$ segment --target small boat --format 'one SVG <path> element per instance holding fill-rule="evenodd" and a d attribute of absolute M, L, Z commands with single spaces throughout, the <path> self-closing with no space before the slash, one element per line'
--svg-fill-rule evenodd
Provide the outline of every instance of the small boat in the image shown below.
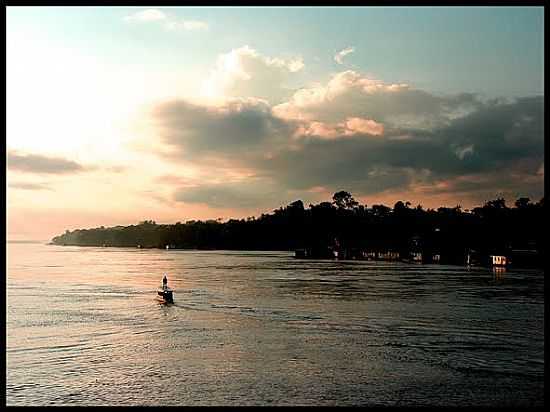
<path fill-rule="evenodd" d="M 165 272 L 163 279 L 162 280 L 162 286 L 158 288 L 157 293 L 159 297 L 163 301 L 166 303 L 173 303 L 173 291 L 168 286 L 168 280 Z"/>
<path fill-rule="evenodd" d="M 157 291 L 158 297 L 162 299 L 164 302 L 169 303 L 173 303 L 173 291 L 167 286 L 162 286 L 164 287 L 159 287 Z"/>

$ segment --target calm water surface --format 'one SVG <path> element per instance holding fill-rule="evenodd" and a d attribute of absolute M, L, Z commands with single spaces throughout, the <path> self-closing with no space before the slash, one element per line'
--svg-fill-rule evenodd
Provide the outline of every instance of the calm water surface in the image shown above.
<path fill-rule="evenodd" d="M 7 405 L 404 405 L 467 405 L 528 406 L 544 404 L 544 272 L 524 270 L 495 273 L 490 269 L 468 269 L 463 267 L 374 262 L 304 261 L 282 252 L 180 251 L 47 246 L 40 244 L 8 244 L 7 309 Z M 154 295 L 165 271 L 176 300 L 173 305 L 160 305 Z"/>

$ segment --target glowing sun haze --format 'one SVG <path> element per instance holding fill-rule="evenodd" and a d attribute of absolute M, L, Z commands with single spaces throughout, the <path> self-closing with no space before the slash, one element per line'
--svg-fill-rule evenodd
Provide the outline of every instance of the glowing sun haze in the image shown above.
<path fill-rule="evenodd" d="M 329 200 L 335 191 L 348 190 L 362 203 L 393 205 L 398 199 L 427 207 L 462 205 L 465 209 L 502 195 L 510 202 L 522 195 L 538 201 L 543 195 L 544 164 L 543 149 L 543 8 L 488 8 L 149 8 L 7 7 L 7 195 L 8 239 L 48 239 L 68 229 L 131 224 L 151 219 L 161 223 L 258 215 L 300 199 L 307 204 Z"/>

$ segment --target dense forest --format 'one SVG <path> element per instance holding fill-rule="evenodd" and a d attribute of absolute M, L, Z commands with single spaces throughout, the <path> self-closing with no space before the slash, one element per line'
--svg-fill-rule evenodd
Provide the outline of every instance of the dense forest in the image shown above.
<path fill-rule="evenodd" d="M 466 250 L 474 250 L 487 254 L 492 253 L 509 254 L 513 250 L 536 250 L 537 257 L 543 256 L 543 218 L 544 198 L 534 204 L 527 198 L 518 198 L 513 207 L 508 207 L 502 198 L 495 199 L 471 210 L 462 210 L 459 205 L 453 208 L 423 209 L 421 205 L 412 208 L 409 202 L 398 201 L 392 208 L 381 204 L 369 207 L 359 204 L 349 192 L 341 191 L 334 194 L 332 202 L 323 202 L 306 208 L 300 199 L 271 213 L 245 219 L 231 219 L 226 222 L 191 220 L 184 223 L 158 224 L 151 220 L 141 222 L 137 225 L 68 230 L 63 234 L 52 239 L 52 243 L 58 245 L 104 246 L 188 249 L 267 250 L 293 250 L 304 248 L 320 251 L 336 246 L 342 250 L 352 251 L 391 250 L 406 253 L 414 247 L 441 254 L 443 263 L 463 263 Z"/>

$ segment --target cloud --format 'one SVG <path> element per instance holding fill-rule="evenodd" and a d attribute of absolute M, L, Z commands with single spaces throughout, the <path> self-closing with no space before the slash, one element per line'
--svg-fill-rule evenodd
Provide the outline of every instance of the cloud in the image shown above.
<path fill-rule="evenodd" d="M 277 176 L 290 187 L 301 188 L 324 185 L 337 189 L 343 185 L 351 185 L 358 194 L 371 194 L 391 188 L 405 188 L 423 184 L 473 175 L 490 174 L 499 170 L 492 185 L 499 179 L 506 188 L 513 186 L 518 190 L 540 190 L 540 165 L 543 160 L 543 97 L 517 99 L 512 102 L 493 101 L 485 103 L 482 108 L 465 116 L 443 122 L 433 130 L 403 129 L 389 129 L 384 132 L 384 139 L 369 139 L 359 134 L 344 139 L 337 136 L 327 140 L 311 139 L 300 141 L 301 146 L 279 151 L 276 155 L 258 162 L 255 166 L 259 168 L 267 168 L 272 176 Z M 408 135 L 407 140 L 391 139 L 391 136 Z M 514 179 L 508 181 L 510 175 L 514 175 Z"/>
<path fill-rule="evenodd" d="M 22 172 L 56 174 L 72 173 L 85 171 L 90 168 L 85 167 L 76 162 L 58 157 L 49 157 L 41 155 L 31 154 L 20 154 L 13 151 L 8 152 L 7 161 L 8 168 L 14 170 Z"/>
<path fill-rule="evenodd" d="M 460 160 L 464 159 L 465 156 L 470 155 L 474 153 L 474 146 L 475 145 L 471 144 L 463 147 L 457 147 L 457 150 L 456 148 L 455 152 L 457 156 Z"/>
<path fill-rule="evenodd" d="M 352 138 L 324 140 L 313 139 L 305 141 L 299 149 L 289 149 L 281 150 L 269 159 L 256 159 L 255 167 L 263 169 L 265 174 L 276 179 L 286 187 L 296 190 L 306 190 L 320 185 L 335 190 L 344 186 L 352 188 L 356 193 L 363 194 L 373 193 L 392 187 L 398 187 L 408 185 L 418 165 L 411 165 L 403 154 L 398 155 L 400 162 L 393 152 L 398 148 L 397 144 L 388 144 L 379 140 L 366 139 L 362 136 L 356 136 Z"/>
<path fill-rule="evenodd" d="M 210 27 L 206 22 L 195 20 L 188 20 L 180 19 L 157 9 L 146 9 L 124 17 L 123 20 L 130 23 L 148 23 L 152 22 L 161 23 L 166 30 L 177 31 L 206 30 Z"/>
<path fill-rule="evenodd" d="M 260 181 L 255 180 L 251 182 L 234 182 L 219 184 L 204 184 L 199 186 L 180 188 L 174 194 L 174 200 L 179 202 L 205 204 L 214 208 L 245 208 L 270 207 L 290 199 L 290 196 L 286 199 L 280 188 L 276 190 Z"/>
<path fill-rule="evenodd" d="M 379 136 L 384 133 L 384 126 L 376 121 L 368 119 L 364 119 L 356 117 L 352 117 L 345 120 L 345 121 L 335 124 L 330 124 L 316 121 L 310 122 L 306 122 L 296 130 L 295 135 L 297 137 L 309 136 L 324 139 L 334 139 L 357 135 L 357 134 L 364 135 Z"/>
<path fill-rule="evenodd" d="M 43 184 L 27 182 L 9 182 L 9 187 L 14 189 L 31 190 L 53 190 L 48 186 Z"/>
<path fill-rule="evenodd" d="M 291 89 L 285 88 L 285 83 L 291 74 L 300 71 L 305 67 L 301 57 L 287 58 L 289 59 L 267 57 L 246 45 L 219 56 L 216 65 L 204 83 L 202 89 L 203 95 L 213 98 L 236 97 L 253 97 L 272 102 L 279 102 L 291 95 Z"/>
<path fill-rule="evenodd" d="M 449 96 L 438 96 L 422 90 L 415 89 L 404 83 L 388 83 L 367 77 L 357 72 L 349 70 L 334 74 L 326 85 L 317 85 L 296 91 L 288 101 L 275 106 L 272 111 L 278 116 L 286 119 L 311 120 L 330 122 L 338 122 L 350 117 L 367 118 L 395 127 L 433 128 L 442 122 L 468 113 L 478 108 L 480 103 L 474 94 L 464 94 Z"/>
<path fill-rule="evenodd" d="M 335 188 L 350 182 L 359 193 L 367 194 L 393 187 L 406 186 L 415 181 L 429 181 L 433 179 L 488 172 L 499 169 L 507 173 L 514 171 L 525 177 L 539 173 L 542 158 L 542 101 L 539 97 L 537 106 L 533 100 L 521 99 L 513 103 L 494 103 L 463 118 L 453 120 L 432 131 L 391 129 L 383 140 L 368 138 L 368 134 L 346 132 L 345 125 L 354 124 L 349 120 L 339 125 L 340 129 L 322 124 L 310 124 L 309 134 L 328 136 L 332 139 L 310 139 L 289 145 L 281 145 L 268 156 L 260 156 L 265 143 L 259 139 L 255 156 L 240 156 L 232 159 L 245 163 L 249 167 L 280 181 L 287 187 L 295 189 L 305 189 L 315 186 L 328 185 Z M 521 135 L 517 135 L 516 119 L 522 119 L 526 113 L 534 119 L 523 125 Z M 409 134 L 408 140 L 392 140 L 387 137 Z M 225 149 L 218 147 L 217 156 L 227 156 Z M 288 125 L 279 129 L 283 133 L 293 129 Z"/>
<path fill-rule="evenodd" d="M 124 21 L 131 22 L 146 22 L 166 20 L 168 16 L 163 12 L 157 9 L 146 9 L 124 17 Z"/>
<path fill-rule="evenodd" d="M 142 197 L 148 201 L 152 199 L 153 200 L 158 203 L 165 205 L 171 205 L 172 203 L 171 201 L 164 196 L 160 194 L 159 194 L 158 190 L 141 190 L 136 192 L 140 197 Z"/>
<path fill-rule="evenodd" d="M 194 104 L 183 100 L 175 100 L 166 102 L 156 107 L 153 114 L 163 142 L 170 147 L 178 154 L 189 159 L 198 155 L 221 154 L 226 157 L 245 157 L 244 151 L 251 153 L 257 150 L 262 151 L 278 141 L 284 141 L 291 133 L 292 128 L 289 123 L 274 116 L 266 102 L 254 99 L 227 100 L 222 106 L 206 106 Z"/>
<path fill-rule="evenodd" d="M 485 102 L 480 109 L 466 116 L 455 119 L 446 126 L 436 129 L 434 133 L 438 140 L 447 145 L 454 151 L 472 148 L 460 161 L 461 168 L 477 171 L 487 171 L 507 165 L 516 165 L 524 170 L 528 160 L 530 172 L 534 172 L 543 160 L 543 147 L 544 125 L 543 117 L 544 111 L 543 96 L 536 96 L 516 99 L 512 101 L 494 100 Z"/>
<path fill-rule="evenodd" d="M 359 197 L 411 192 L 421 195 L 433 190 L 436 195 L 463 193 L 463 198 L 486 196 L 493 187 L 534 197 L 541 192 L 543 177 L 543 96 L 536 96 L 513 99 L 484 99 L 474 94 L 437 95 L 402 83 L 389 83 L 369 78 L 352 70 L 333 75 L 326 84 L 313 86 L 295 91 L 285 102 L 274 105 L 265 99 L 253 98 L 235 98 L 208 105 L 175 100 L 158 105 L 153 113 L 161 141 L 171 149 L 170 161 L 191 162 L 197 165 L 208 163 L 213 168 L 211 176 L 205 176 L 204 185 L 196 181 L 179 188 L 177 201 L 202 202 L 219 207 L 222 203 L 236 207 L 248 207 L 264 197 L 247 192 L 247 182 L 279 195 L 264 194 L 277 203 L 287 194 L 311 193 L 315 187 L 330 192 L 346 187 Z M 238 180 L 238 184 L 226 177 L 231 169 L 245 171 L 249 177 Z M 241 68 L 238 52 L 233 69 L 243 78 L 257 71 Z M 254 61 L 263 59 L 246 49 Z M 482 176 L 491 176 L 490 180 L 482 180 Z M 477 191 L 476 184 L 485 187 Z"/>
<path fill-rule="evenodd" d="M 173 197 L 176 202 L 199 205 L 205 205 L 214 209 L 224 209 L 229 210 L 240 209 L 256 215 L 259 211 L 264 212 L 300 199 L 306 203 L 311 202 L 318 202 L 326 198 L 327 194 L 322 186 L 303 191 L 292 190 L 269 178 L 255 177 L 253 178 L 217 183 L 205 183 L 198 185 L 181 187 L 176 190 Z"/>
<path fill-rule="evenodd" d="M 383 134 L 384 130 L 383 125 L 373 120 L 368 119 L 364 119 L 357 117 L 353 117 L 347 119 L 345 123 L 345 128 L 344 133 L 345 135 L 366 134 L 378 136 Z"/>
<path fill-rule="evenodd" d="M 334 56 L 334 60 L 339 64 L 343 64 L 343 58 L 347 55 L 352 53 L 355 51 L 354 47 L 347 47 L 339 52 Z"/>
<path fill-rule="evenodd" d="M 429 182 L 410 186 L 411 192 L 419 194 L 423 197 L 428 197 L 437 196 L 443 194 L 451 195 L 459 199 L 468 199 L 472 204 L 479 205 L 486 201 L 501 196 L 510 199 L 517 199 L 518 197 L 526 195 L 534 199 L 539 199 L 544 196 L 543 183 L 543 178 L 537 175 L 509 172 L 504 178 L 502 171 L 498 170 L 477 174 L 471 174 L 454 176 L 447 179 L 435 179 Z"/>

